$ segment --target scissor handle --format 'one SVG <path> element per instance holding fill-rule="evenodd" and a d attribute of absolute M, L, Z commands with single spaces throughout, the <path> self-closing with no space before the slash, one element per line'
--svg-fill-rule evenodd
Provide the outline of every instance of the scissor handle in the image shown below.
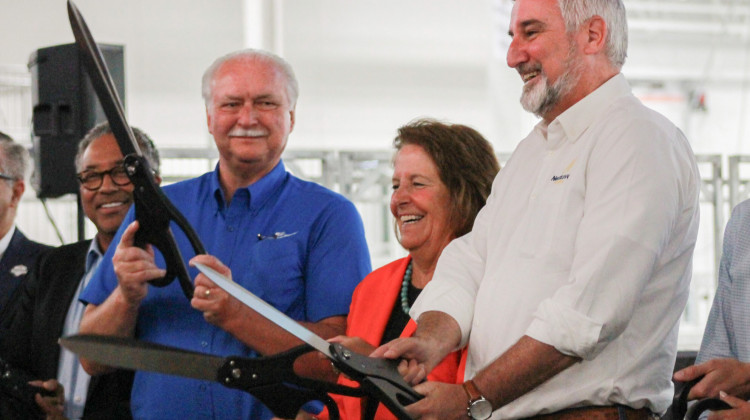
<path fill-rule="evenodd" d="M 376 398 L 381 402 L 398 418 L 402 420 L 412 420 L 411 416 L 406 412 L 405 407 L 420 400 L 424 397 L 417 392 L 402 378 L 397 369 L 398 361 L 389 359 L 373 358 L 358 354 L 337 343 L 332 343 L 330 349 L 334 359 L 334 365 L 343 373 L 359 383 L 364 391 L 369 395 Z"/>
<path fill-rule="evenodd" d="M 335 403 L 328 393 L 332 393 L 360 397 L 364 396 L 363 390 L 300 376 L 294 372 L 294 363 L 298 357 L 314 350 L 310 345 L 304 344 L 281 353 L 269 356 L 256 358 L 232 357 L 227 358 L 217 373 L 217 381 L 230 388 L 241 389 L 253 395 L 267 406 L 276 416 L 284 418 L 294 418 L 302 406 L 309 401 L 315 400 L 322 401 L 327 408 L 331 420 L 336 420 L 340 419 L 338 409 Z"/>
<path fill-rule="evenodd" d="M 672 420 L 697 420 L 702 412 L 711 410 L 716 411 L 732 408 L 726 403 L 718 399 L 712 398 L 700 400 L 688 408 L 688 395 L 691 389 L 699 382 L 703 379 L 703 375 L 688 382 L 682 383 L 677 383 L 676 386 L 681 386 L 679 392 L 675 395 L 671 409 Z"/>
<path fill-rule="evenodd" d="M 685 416 L 685 420 L 697 420 L 700 418 L 701 414 L 707 411 L 716 411 L 729 409 L 733 408 L 728 404 L 720 399 L 712 398 L 699 400 L 688 408 Z"/>
<path fill-rule="evenodd" d="M 149 163 L 143 156 L 132 154 L 125 157 L 124 164 L 127 174 L 134 186 L 134 196 L 135 216 L 139 223 L 139 228 L 135 236 L 135 245 L 141 247 L 151 244 L 161 252 L 166 264 L 167 272 L 163 279 L 151 280 L 151 284 L 157 287 L 164 287 L 171 283 L 176 277 L 179 281 L 183 292 L 188 299 L 192 299 L 194 287 L 183 258 L 170 228 L 170 222 L 173 221 L 187 236 L 196 255 L 206 253 L 205 249 L 197 235 L 185 218 L 172 204 L 155 182 Z"/>

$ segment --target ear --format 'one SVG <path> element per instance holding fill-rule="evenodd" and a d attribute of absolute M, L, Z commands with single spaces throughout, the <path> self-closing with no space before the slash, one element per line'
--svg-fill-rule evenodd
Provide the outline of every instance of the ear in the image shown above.
<path fill-rule="evenodd" d="M 290 113 L 290 133 L 292 132 L 295 124 L 295 113 L 296 111 L 294 109 L 289 111 Z"/>
<path fill-rule="evenodd" d="M 13 193 L 11 201 L 11 207 L 17 207 L 25 190 L 25 183 L 23 179 L 15 181 L 12 189 Z"/>
<path fill-rule="evenodd" d="M 207 127 L 210 134 L 214 134 L 212 132 L 212 119 L 210 111 L 208 107 L 206 107 L 206 111 Z"/>
<path fill-rule="evenodd" d="M 583 52 L 587 54 L 596 54 L 604 50 L 608 28 L 605 21 L 601 16 L 595 15 L 588 20 L 583 26 L 586 38 L 585 38 L 584 43 Z"/>

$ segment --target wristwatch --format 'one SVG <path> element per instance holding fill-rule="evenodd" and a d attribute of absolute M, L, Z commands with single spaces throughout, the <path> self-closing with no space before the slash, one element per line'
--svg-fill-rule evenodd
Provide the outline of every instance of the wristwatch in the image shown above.
<path fill-rule="evenodd" d="M 463 387 L 468 397 L 467 413 L 470 418 L 476 420 L 487 420 L 492 414 L 493 410 L 491 404 L 481 393 L 472 380 L 468 380 L 463 383 Z"/>

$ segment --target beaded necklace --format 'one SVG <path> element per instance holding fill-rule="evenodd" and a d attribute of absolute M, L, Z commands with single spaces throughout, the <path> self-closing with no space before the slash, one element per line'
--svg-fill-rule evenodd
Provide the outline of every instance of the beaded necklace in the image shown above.
<path fill-rule="evenodd" d="M 410 261 L 407 266 L 403 279 L 400 296 L 401 298 L 401 306 L 404 313 L 408 315 L 410 310 L 410 306 L 408 300 L 408 292 L 409 286 L 411 282 L 412 276 L 412 262 Z"/>

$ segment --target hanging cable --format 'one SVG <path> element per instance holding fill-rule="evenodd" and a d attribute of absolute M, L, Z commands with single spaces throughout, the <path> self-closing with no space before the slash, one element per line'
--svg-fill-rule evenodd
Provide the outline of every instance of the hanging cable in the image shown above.
<path fill-rule="evenodd" d="M 65 243 L 61 233 L 54 219 L 51 214 L 47 205 L 47 201 L 46 198 L 40 198 L 40 200 L 42 204 L 48 219 L 54 230 L 62 246 Z"/>

